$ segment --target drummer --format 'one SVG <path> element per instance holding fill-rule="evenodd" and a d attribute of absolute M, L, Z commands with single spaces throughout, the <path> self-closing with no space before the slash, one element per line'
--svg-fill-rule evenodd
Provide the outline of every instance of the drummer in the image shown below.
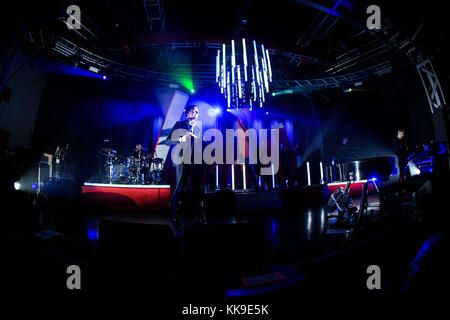
<path fill-rule="evenodd" d="M 141 144 L 136 144 L 135 149 L 136 152 L 142 151 L 144 149 Z"/>

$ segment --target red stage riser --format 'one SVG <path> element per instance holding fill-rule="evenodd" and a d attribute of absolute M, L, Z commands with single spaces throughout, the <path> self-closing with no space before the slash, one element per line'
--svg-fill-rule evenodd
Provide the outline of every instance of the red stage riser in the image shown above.
<path fill-rule="evenodd" d="M 353 182 L 350 187 L 349 194 L 350 196 L 361 195 L 364 182 Z M 329 193 L 330 195 L 334 192 L 340 187 L 341 187 L 345 188 L 347 183 L 343 182 L 338 184 L 328 185 Z M 373 183 L 369 183 L 368 187 L 368 191 L 369 193 L 376 192 L 376 189 Z"/>
<path fill-rule="evenodd" d="M 152 211 L 159 210 L 165 210 L 169 208 L 170 194 L 170 187 L 148 186 L 150 187 L 141 186 L 134 188 L 132 186 L 122 187 L 113 187 L 105 185 L 101 186 L 94 186 L 84 185 L 82 188 L 83 198 L 85 206 L 89 207 L 105 209 L 130 210 L 148 210 Z"/>

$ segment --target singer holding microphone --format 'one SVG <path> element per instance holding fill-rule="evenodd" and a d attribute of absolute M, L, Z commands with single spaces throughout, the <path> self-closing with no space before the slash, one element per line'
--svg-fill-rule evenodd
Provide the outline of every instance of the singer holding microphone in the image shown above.
<path fill-rule="evenodd" d="M 179 197 L 183 190 L 186 184 L 188 175 L 190 177 L 193 188 L 194 203 L 196 204 L 198 209 L 195 216 L 196 220 L 200 223 L 205 223 L 205 217 L 202 209 L 203 191 L 201 186 L 202 168 L 201 164 L 194 164 L 194 148 L 202 143 L 196 145 L 195 141 L 199 139 L 201 140 L 201 130 L 196 124 L 199 115 L 199 111 L 196 105 L 188 105 L 185 109 L 186 120 L 176 122 L 168 136 L 167 142 L 171 145 L 175 145 L 181 143 L 185 143 L 190 141 L 191 145 L 190 163 L 185 163 L 182 160 L 180 164 L 174 164 L 176 171 L 176 186 L 172 195 L 171 202 L 172 216 L 176 229 L 180 232 L 182 223 L 179 207 Z M 183 157 L 182 153 L 179 157 Z"/>

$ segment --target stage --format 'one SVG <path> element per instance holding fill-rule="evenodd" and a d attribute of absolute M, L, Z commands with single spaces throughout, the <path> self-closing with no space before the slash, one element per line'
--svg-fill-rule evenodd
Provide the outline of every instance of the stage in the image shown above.
<path fill-rule="evenodd" d="M 84 183 L 82 190 L 84 205 L 88 207 L 117 210 L 164 210 L 169 207 L 170 193 L 170 185 L 136 185 L 114 184 Z"/>

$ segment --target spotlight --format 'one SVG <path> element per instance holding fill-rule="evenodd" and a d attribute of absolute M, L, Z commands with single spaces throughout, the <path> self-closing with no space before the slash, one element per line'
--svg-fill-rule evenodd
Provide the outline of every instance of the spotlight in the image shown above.
<path fill-rule="evenodd" d="M 191 93 L 195 93 L 195 89 L 191 89 L 191 91 L 190 89 Z"/>
<path fill-rule="evenodd" d="M 18 181 L 17 180 L 14 184 L 14 189 L 16 190 L 20 190 L 21 186 L 21 183 Z"/>
<path fill-rule="evenodd" d="M 230 112 L 230 109 L 228 108 L 225 110 L 228 112 Z"/>
<path fill-rule="evenodd" d="M 270 112 L 266 112 L 266 115 L 270 114 L 268 113 Z"/>
<path fill-rule="evenodd" d="M 207 112 L 207 113 L 210 117 L 214 117 L 220 114 L 221 113 L 221 109 L 219 108 L 209 108 Z"/>
<path fill-rule="evenodd" d="M 103 80 L 107 80 L 107 77 L 105 75 L 101 78 L 103 78 Z"/>
<path fill-rule="evenodd" d="M 37 185 L 34 181 L 31 185 L 32 190 L 36 190 L 37 189 Z"/>
<path fill-rule="evenodd" d="M 410 174 L 411 176 L 415 176 L 420 175 L 421 171 L 415 164 L 413 161 L 409 161 L 408 163 L 409 171 L 410 169 Z"/>

